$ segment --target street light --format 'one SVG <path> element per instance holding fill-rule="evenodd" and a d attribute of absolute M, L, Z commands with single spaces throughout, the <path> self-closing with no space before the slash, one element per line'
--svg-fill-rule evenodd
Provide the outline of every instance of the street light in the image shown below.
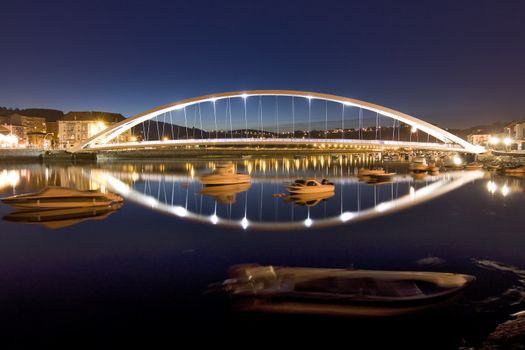
<path fill-rule="evenodd" d="M 493 145 L 497 145 L 500 141 L 500 138 L 495 136 L 491 136 L 489 139 L 489 143 Z"/>

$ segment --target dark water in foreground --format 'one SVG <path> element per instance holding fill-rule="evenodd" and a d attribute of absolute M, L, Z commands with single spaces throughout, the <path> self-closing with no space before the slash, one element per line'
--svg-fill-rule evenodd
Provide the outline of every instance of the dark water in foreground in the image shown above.
<path fill-rule="evenodd" d="M 400 175 L 391 182 L 375 185 L 360 181 L 354 176 L 356 159 L 335 160 L 317 157 L 308 159 L 246 160 L 238 162 L 237 169 L 252 176 L 251 187 L 213 195 L 202 194 L 198 176 L 207 173 L 215 166 L 215 162 L 130 163 L 84 165 L 0 164 L 0 196 L 38 191 L 48 185 L 58 185 L 83 190 L 100 188 L 122 193 L 124 201 L 122 208 L 95 216 L 43 223 L 0 222 L 0 314 L 3 348 L 34 347 L 38 345 L 72 347 L 121 347 L 139 344 L 158 347 L 164 343 L 173 348 L 186 338 L 197 343 L 210 341 L 237 347 L 259 344 L 277 348 L 283 342 L 295 344 L 321 341 L 326 345 L 343 343 L 351 347 L 360 342 L 384 347 L 456 349 L 464 344 L 475 345 L 512 313 L 525 309 L 525 289 L 524 180 L 486 173 L 458 172 L 416 179 L 408 175 L 406 164 L 388 164 Z M 455 272 L 474 275 L 478 280 L 449 307 L 425 314 L 399 318 L 365 319 L 241 314 L 230 311 L 230 302 L 221 296 L 206 293 L 210 284 L 226 280 L 228 266 L 244 263 L 268 265 Z M 271 195 L 285 192 L 285 182 L 305 176 L 326 177 L 336 183 L 335 195 L 328 198 L 289 201 Z M 1 204 L 0 216 L 8 216 L 14 209 Z M 242 337 L 251 337 L 253 344 L 244 344 Z"/>

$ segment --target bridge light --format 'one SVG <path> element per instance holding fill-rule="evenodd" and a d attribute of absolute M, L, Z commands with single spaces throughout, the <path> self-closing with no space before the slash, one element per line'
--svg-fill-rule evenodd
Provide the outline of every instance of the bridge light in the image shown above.
<path fill-rule="evenodd" d="M 506 137 L 505 139 L 504 137 L 503 143 L 507 146 L 508 146 L 512 143 L 512 139 L 508 137 Z"/>
<path fill-rule="evenodd" d="M 242 93 L 244 94 L 241 94 L 241 96 L 243 99 L 247 99 L 248 95 L 246 93 Z"/>
<path fill-rule="evenodd" d="M 495 136 L 491 136 L 489 139 L 489 143 L 495 145 L 499 143 L 500 142 L 500 138 Z"/>
<path fill-rule="evenodd" d="M 188 212 L 187 211 L 184 207 L 178 206 L 176 208 L 175 206 L 172 210 L 173 213 L 178 216 L 183 217 L 187 216 Z"/>
<path fill-rule="evenodd" d="M 131 140 L 132 142 L 136 142 L 137 141 L 137 137 L 133 136 L 132 135 Z"/>
<path fill-rule="evenodd" d="M 457 166 L 461 165 L 462 163 L 462 159 L 458 156 L 457 155 L 453 157 L 453 163 Z"/>
<path fill-rule="evenodd" d="M 416 126 L 412 126 L 411 131 L 412 133 L 416 133 L 418 130 Z"/>
<path fill-rule="evenodd" d="M 312 219 L 311 218 L 307 218 L 304 222 L 304 224 L 306 227 L 310 227 L 313 223 Z"/>
<path fill-rule="evenodd" d="M 344 102 L 344 105 L 348 106 L 352 106 L 353 104 L 349 102 Z"/>
<path fill-rule="evenodd" d="M 218 216 L 215 214 L 213 214 L 210 218 L 211 223 L 215 225 L 216 224 L 218 223 Z"/>
<path fill-rule="evenodd" d="M 165 140 L 165 142 L 169 140 L 168 137 L 164 137 L 163 140 L 164 142 Z"/>
<path fill-rule="evenodd" d="M 312 100 L 314 98 L 311 96 L 307 96 L 305 97 L 309 100 Z"/>
<path fill-rule="evenodd" d="M 214 104 L 219 98 L 215 97 L 210 99 Z"/>
<path fill-rule="evenodd" d="M 352 218 L 356 216 L 357 215 L 351 212 L 345 212 L 341 214 L 340 215 L 340 220 L 343 222 L 345 222 L 352 219 Z"/>
<path fill-rule="evenodd" d="M 241 226 L 243 229 L 247 229 L 249 225 L 249 222 L 247 218 L 245 216 L 241 221 Z"/>

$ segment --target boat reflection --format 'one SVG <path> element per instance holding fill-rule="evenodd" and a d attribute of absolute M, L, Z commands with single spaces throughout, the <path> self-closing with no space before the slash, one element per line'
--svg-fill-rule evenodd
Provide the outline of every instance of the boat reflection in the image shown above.
<path fill-rule="evenodd" d="M 237 183 L 233 184 L 225 185 L 205 186 L 200 192 L 200 194 L 207 196 L 213 197 L 218 203 L 225 204 L 232 204 L 236 202 L 236 194 L 240 193 L 245 192 L 251 187 L 250 183 Z"/>
<path fill-rule="evenodd" d="M 469 275 L 437 272 L 387 271 L 293 267 L 246 265 L 239 265 L 230 268 L 230 277 L 222 283 L 222 289 L 232 296 L 238 310 L 259 312 L 351 316 L 394 316 L 410 314 L 438 307 L 446 303 L 474 281 L 475 277 Z"/>
<path fill-rule="evenodd" d="M 4 220 L 12 222 L 28 224 L 39 224 L 50 229 L 57 229 L 66 227 L 90 220 L 104 220 L 112 213 L 121 208 L 122 203 L 114 203 L 109 205 L 90 207 L 85 207 L 54 209 L 30 210 L 21 210 L 15 211 L 3 217 Z"/>
<path fill-rule="evenodd" d="M 323 192 L 319 193 L 296 193 L 289 196 L 285 197 L 285 201 L 293 203 L 297 205 L 311 207 L 315 206 L 324 201 L 334 196 L 336 192 Z"/>
<path fill-rule="evenodd" d="M 3 217 L 3 220 L 20 223 L 36 223 L 52 229 L 67 227 L 88 220 L 103 220 L 111 213 L 121 208 L 123 200 L 121 196 L 106 191 L 94 190 L 81 191 L 71 188 L 55 186 L 49 186 L 38 192 L 18 195 L 2 198 L 2 202 L 15 208 L 15 211 Z"/>

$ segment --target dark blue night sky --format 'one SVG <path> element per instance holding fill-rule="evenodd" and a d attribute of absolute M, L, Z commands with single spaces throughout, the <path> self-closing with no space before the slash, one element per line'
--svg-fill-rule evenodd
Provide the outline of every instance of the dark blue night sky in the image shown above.
<path fill-rule="evenodd" d="M 20 1 L 4 1 L 1 6 L 0 55 L 0 106 L 56 108 L 66 110 L 99 110 L 119 112 L 129 116 L 150 108 L 184 98 L 217 92 L 250 89 L 294 89 L 332 93 L 378 103 L 448 127 L 464 126 L 499 120 L 525 118 L 525 2 L 520 0 L 492 1 L 473 0 L 431 1 L 82 1 Z"/>

